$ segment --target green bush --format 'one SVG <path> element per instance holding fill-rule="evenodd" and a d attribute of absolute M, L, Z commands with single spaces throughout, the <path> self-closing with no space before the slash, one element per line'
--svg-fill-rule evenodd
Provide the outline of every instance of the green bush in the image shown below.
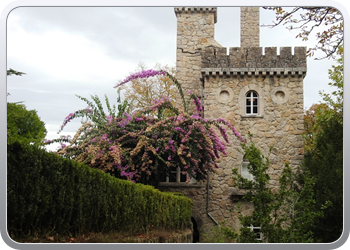
<path fill-rule="evenodd" d="M 190 199 L 169 193 L 163 193 L 153 187 L 115 178 L 101 171 L 59 156 L 54 153 L 50 153 L 33 145 L 26 145 L 15 142 L 7 146 L 7 215 L 8 231 L 10 235 L 19 235 L 31 233 L 43 234 L 48 232 L 67 233 L 100 232 L 111 230 L 132 232 L 141 231 L 146 231 L 152 228 L 177 229 L 184 227 L 189 227 L 192 208 L 192 203 Z"/>
<path fill-rule="evenodd" d="M 8 143 L 10 143 L 17 140 L 23 143 L 29 144 L 33 144 L 42 145 L 47 132 L 44 122 L 40 120 L 36 110 L 28 110 L 24 104 L 20 103 L 11 103 L 7 102 L 7 139 Z"/>

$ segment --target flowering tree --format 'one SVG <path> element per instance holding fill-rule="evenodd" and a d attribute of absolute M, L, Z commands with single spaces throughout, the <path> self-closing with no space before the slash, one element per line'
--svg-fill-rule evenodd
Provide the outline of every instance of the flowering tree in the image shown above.
<path fill-rule="evenodd" d="M 190 93 L 190 99 L 196 107 L 195 113 L 190 114 L 180 85 L 175 78 L 165 71 L 147 70 L 130 76 L 120 83 L 119 86 L 135 79 L 152 77 L 158 75 L 165 75 L 172 79 L 179 90 L 183 103 L 183 109 L 175 108 L 168 97 L 163 97 L 156 101 L 152 105 L 129 114 L 125 112 L 116 116 L 111 114 L 102 119 L 97 123 L 90 120 L 81 127 L 73 139 L 65 138 L 70 144 L 57 153 L 86 164 L 94 168 L 98 168 L 119 178 L 124 178 L 135 182 L 157 186 L 162 175 L 169 175 L 171 167 L 179 167 L 182 173 L 197 180 L 204 180 L 208 173 L 218 167 L 215 162 L 222 154 L 226 155 L 225 149 L 229 141 L 225 126 L 242 142 L 246 142 L 230 123 L 222 119 L 204 119 L 203 114 L 203 109 L 200 101 L 195 95 Z M 80 116 L 94 117 L 94 111 L 88 110 L 74 112 L 65 120 L 64 124 L 73 118 Z M 169 117 L 161 115 L 166 110 L 171 110 L 174 115 Z M 155 112 L 159 113 L 156 117 L 150 114 Z M 63 141 L 62 138 L 55 141 Z M 218 136 L 222 136 L 223 140 Z"/>
<path fill-rule="evenodd" d="M 130 100 L 131 110 L 142 109 L 151 106 L 155 100 L 164 97 L 168 97 L 173 104 L 175 103 L 176 95 L 176 87 L 174 83 L 167 75 L 159 74 L 149 78 L 139 77 L 141 78 L 134 78 L 127 83 L 129 84 L 124 84 L 116 88 L 124 91 L 123 94 L 126 100 Z M 163 66 L 157 63 L 154 68 L 158 71 L 163 70 L 168 72 L 173 75 L 176 72 L 174 67 Z M 139 63 L 137 70 L 135 74 L 140 74 L 137 72 L 148 72 L 145 63 Z M 164 113 L 165 116 L 171 116 L 173 115 L 170 110 L 166 110 Z M 153 115 L 157 115 L 155 112 Z"/>

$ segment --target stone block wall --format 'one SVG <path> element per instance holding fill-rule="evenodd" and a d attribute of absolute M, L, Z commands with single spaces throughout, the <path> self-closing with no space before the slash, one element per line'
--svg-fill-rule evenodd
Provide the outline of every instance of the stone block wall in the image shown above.
<path fill-rule="evenodd" d="M 253 135 L 253 140 L 264 155 L 269 157 L 271 164 L 269 169 L 271 190 L 278 190 L 278 180 L 285 162 L 289 162 L 292 168 L 300 164 L 304 154 L 302 134 L 304 130 L 303 121 L 303 80 L 306 74 L 306 47 L 295 47 L 293 51 L 291 47 L 281 47 L 279 54 L 276 47 L 263 48 L 259 47 L 259 32 L 250 32 L 240 31 L 246 36 L 241 47 L 229 47 L 229 52 L 214 40 L 214 25 L 216 21 L 216 7 L 188 8 L 175 8 L 177 19 L 177 79 L 182 85 L 185 94 L 191 91 L 199 96 L 203 93 L 204 118 L 223 118 L 231 123 L 239 133 L 245 137 L 249 130 Z M 232 133 L 228 132 L 231 145 L 227 145 L 227 156 L 222 156 L 218 162 L 219 167 L 209 178 L 209 194 L 205 183 L 183 186 L 159 187 L 166 191 L 181 192 L 194 201 L 193 216 L 201 232 L 208 232 L 215 223 L 208 215 L 208 213 L 218 222 L 226 221 L 226 225 L 238 230 L 240 226 L 236 213 L 231 211 L 237 206 L 238 198 L 246 192 L 233 187 L 232 174 L 232 168 L 240 169 L 244 157 L 241 152 L 240 142 Z M 260 8 L 252 7 L 247 8 L 241 7 L 241 29 L 249 29 L 257 23 L 256 11 Z M 246 95 L 248 91 L 255 91 L 258 95 L 258 114 L 247 114 L 245 109 Z M 248 215 L 254 210 L 250 203 L 243 202 L 243 214 Z M 269 148 L 273 146 L 275 148 L 269 155 Z"/>

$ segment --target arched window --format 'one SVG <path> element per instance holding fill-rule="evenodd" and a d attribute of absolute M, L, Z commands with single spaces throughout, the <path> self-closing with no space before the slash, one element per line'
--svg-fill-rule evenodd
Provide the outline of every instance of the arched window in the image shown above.
<path fill-rule="evenodd" d="M 264 109 L 265 105 L 264 101 L 266 95 L 265 94 L 263 89 L 257 85 L 255 84 L 250 84 L 241 88 L 239 95 L 239 110 L 241 117 L 246 118 L 263 118 L 264 114 Z"/>
<path fill-rule="evenodd" d="M 253 91 L 248 91 L 246 95 L 245 107 L 245 111 L 247 115 L 257 115 L 259 110 L 258 103 L 258 96 L 257 92 Z"/>

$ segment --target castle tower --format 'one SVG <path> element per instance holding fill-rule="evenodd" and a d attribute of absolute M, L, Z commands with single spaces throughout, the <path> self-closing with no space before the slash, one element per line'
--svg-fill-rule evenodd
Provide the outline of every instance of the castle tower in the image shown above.
<path fill-rule="evenodd" d="M 241 14 L 240 12 L 241 24 L 240 34 L 241 42 L 241 47 L 259 47 L 260 43 L 260 33 L 259 16 L 260 18 L 259 11 L 259 7 L 241 7 Z"/>
<path fill-rule="evenodd" d="M 259 7 L 241 7 L 241 47 L 231 47 L 227 55 L 227 49 L 223 47 L 214 40 L 214 27 L 217 17 L 217 9 L 212 7 L 175 8 L 177 19 L 177 78 L 183 87 L 184 94 L 191 90 L 202 97 L 205 118 L 223 118 L 231 123 L 243 137 L 249 132 L 253 134 L 253 141 L 265 156 L 269 156 L 271 164 L 268 172 L 271 178 L 270 183 L 272 189 L 278 189 L 278 180 L 285 162 L 289 162 L 291 168 L 300 165 L 303 154 L 303 141 L 302 134 L 304 129 L 303 122 L 303 80 L 306 74 L 306 47 L 294 47 L 294 54 L 291 47 L 281 47 L 278 55 L 276 47 L 264 48 L 259 47 Z M 245 214 L 251 213 L 253 208 L 251 204 L 240 201 L 241 196 L 246 192 L 233 187 L 232 179 L 232 169 L 237 167 L 241 174 L 249 178 L 249 174 L 244 168 L 244 157 L 240 152 L 240 143 L 234 135 L 228 132 L 231 143 L 226 150 L 228 156 L 222 156 L 217 164 L 221 167 L 215 173 L 210 175 L 209 188 L 206 183 L 181 183 L 181 179 L 171 183 L 165 183 L 161 188 L 168 191 L 182 192 L 194 201 L 193 216 L 199 228 L 206 232 L 217 222 L 226 221 L 226 225 L 236 229 L 240 228 L 239 221 L 236 215 L 230 212 L 239 201 L 243 204 Z M 271 146 L 276 148 L 268 155 Z"/>
<path fill-rule="evenodd" d="M 211 45 L 211 46 L 222 47 L 214 39 L 214 25 L 217 21 L 217 7 L 176 7 L 175 12 L 177 19 L 177 43 L 176 54 L 177 52 L 176 66 L 177 72 L 176 77 L 183 87 L 185 96 L 190 91 L 199 95 L 201 85 L 201 74 L 200 70 L 201 62 L 201 49 Z"/>

